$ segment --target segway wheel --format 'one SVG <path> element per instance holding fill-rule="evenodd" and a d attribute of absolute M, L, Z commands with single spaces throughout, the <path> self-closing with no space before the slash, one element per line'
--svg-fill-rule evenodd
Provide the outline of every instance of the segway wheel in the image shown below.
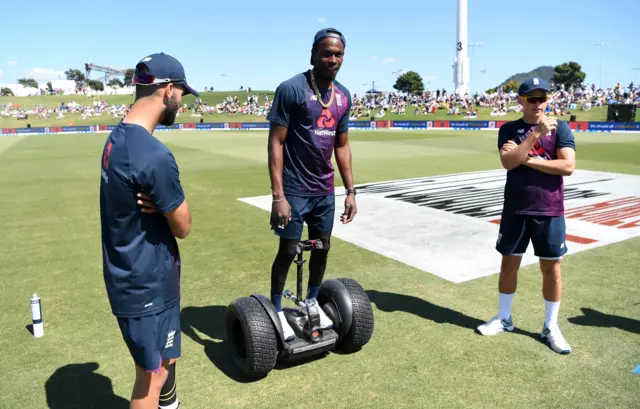
<path fill-rule="evenodd" d="M 278 354 L 276 333 L 272 322 L 259 301 L 252 297 L 238 298 L 229 305 L 226 326 L 228 343 L 231 347 L 233 360 L 235 364 L 244 374 L 248 379 L 257 380 L 265 377 L 274 368 Z"/>
<path fill-rule="evenodd" d="M 348 278 L 340 278 L 336 279 L 343 284 L 347 291 L 350 298 L 351 306 L 351 324 L 347 332 L 342 336 L 335 349 L 348 353 L 358 351 L 369 342 L 373 334 L 374 326 L 374 320 L 373 311 L 369 297 L 359 283 L 352 279 Z M 335 322 L 346 315 L 347 311 L 341 311 L 340 305 L 343 303 L 333 301 L 323 305 L 323 311 Z"/>

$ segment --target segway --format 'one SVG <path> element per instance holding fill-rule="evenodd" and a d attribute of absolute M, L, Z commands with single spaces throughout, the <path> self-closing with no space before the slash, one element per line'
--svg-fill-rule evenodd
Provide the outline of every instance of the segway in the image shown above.
<path fill-rule="evenodd" d="M 282 296 L 297 305 L 291 308 L 283 308 L 284 315 L 297 336 L 293 340 L 285 341 L 281 322 L 277 312 L 270 299 L 261 294 L 257 294 L 237 299 L 229 305 L 226 323 L 227 339 L 234 362 L 248 380 L 256 380 L 266 377 L 278 362 L 293 361 L 334 350 L 346 353 L 356 352 L 369 342 L 373 333 L 374 324 L 373 311 L 367 294 L 355 280 L 348 278 L 328 279 L 323 281 L 317 299 L 302 299 L 303 264 L 303 252 L 320 250 L 324 247 L 320 240 L 308 240 L 299 242 L 296 248 L 297 257 L 294 261 L 297 265 L 297 294 L 287 289 Z M 323 329 L 320 324 L 319 307 L 323 310 L 333 323 L 332 329 Z"/>

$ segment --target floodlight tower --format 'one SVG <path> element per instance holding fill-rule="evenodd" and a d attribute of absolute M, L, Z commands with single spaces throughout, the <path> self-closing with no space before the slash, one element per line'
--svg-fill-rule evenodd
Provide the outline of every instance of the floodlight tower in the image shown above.
<path fill-rule="evenodd" d="M 117 69 L 112 67 L 96 65 L 91 63 L 85 63 L 86 80 L 89 80 L 91 71 L 98 71 L 104 73 L 104 82 L 105 87 L 109 79 L 115 76 L 120 75 L 124 76 L 126 74 L 126 70 Z"/>
<path fill-rule="evenodd" d="M 462 96 L 469 92 L 469 76 L 468 37 L 467 0 L 457 0 L 457 30 L 456 55 L 453 67 L 455 94 Z"/>

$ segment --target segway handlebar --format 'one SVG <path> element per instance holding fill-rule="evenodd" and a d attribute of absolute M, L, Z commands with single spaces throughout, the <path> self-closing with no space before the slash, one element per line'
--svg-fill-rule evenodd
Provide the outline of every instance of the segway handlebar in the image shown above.
<path fill-rule="evenodd" d="M 321 240 L 319 239 L 316 239 L 312 240 L 308 240 L 300 241 L 297 245 L 297 253 L 300 253 L 304 251 L 320 250 L 323 249 L 323 244 Z"/>

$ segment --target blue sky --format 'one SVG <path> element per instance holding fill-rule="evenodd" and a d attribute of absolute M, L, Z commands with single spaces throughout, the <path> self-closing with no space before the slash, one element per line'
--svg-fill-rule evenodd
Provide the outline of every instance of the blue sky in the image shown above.
<path fill-rule="evenodd" d="M 319 28 L 334 27 L 344 32 L 347 42 L 344 64 L 337 78 L 355 94 L 368 89 L 374 80 L 376 88 L 391 90 L 399 70 L 415 70 L 424 78 L 426 87 L 453 90 L 452 66 L 455 55 L 456 33 L 456 0 L 406 0 L 399 2 L 328 1 L 314 3 L 276 0 L 200 1 L 147 1 L 115 0 L 104 2 L 32 0 L 27 11 L 21 2 L 5 2 L 1 9 L 4 37 L 0 45 L 0 83 L 11 83 L 24 75 L 44 82 L 57 78 L 68 68 L 84 69 L 84 62 L 128 68 L 148 54 L 161 51 L 175 56 L 184 64 L 189 82 L 196 87 L 214 86 L 217 91 L 250 86 L 254 89 L 275 89 L 279 82 L 307 69 L 313 35 Z M 571 60 L 581 63 L 588 83 L 600 83 L 600 49 L 594 43 L 605 42 L 602 81 L 606 86 L 640 80 L 640 58 L 637 34 L 640 0 L 556 0 L 552 1 L 468 0 L 469 44 L 484 43 L 471 53 L 471 88 L 484 90 L 498 84 L 512 74 L 527 71 L 541 65 L 555 65 Z M 91 77 L 98 79 L 100 74 L 96 72 Z"/>

